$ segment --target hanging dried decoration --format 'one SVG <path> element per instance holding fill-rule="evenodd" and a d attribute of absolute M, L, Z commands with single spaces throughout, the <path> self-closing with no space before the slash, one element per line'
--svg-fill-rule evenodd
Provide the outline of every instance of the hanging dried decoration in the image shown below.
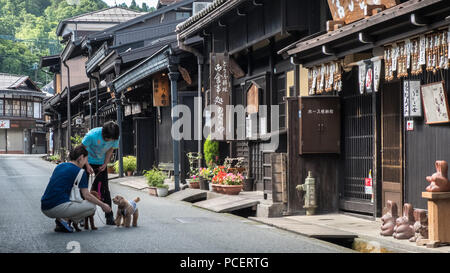
<path fill-rule="evenodd" d="M 433 37 L 432 35 L 428 35 L 427 37 L 426 35 L 426 48 L 425 52 L 426 56 L 426 71 L 433 71 L 434 68 L 432 64 L 433 64 Z"/>
<path fill-rule="evenodd" d="M 385 69 L 385 79 L 386 81 L 390 81 L 394 79 L 393 71 L 392 66 L 392 53 L 393 51 L 392 46 L 387 46 L 384 51 Z"/>
<path fill-rule="evenodd" d="M 413 39 L 411 42 L 412 46 L 411 53 L 411 74 L 413 75 L 417 75 L 421 73 L 422 68 L 420 64 L 419 63 L 419 54 L 420 56 L 419 47 L 419 39 Z"/>
<path fill-rule="evenodd" d="M 319 94 L 325 92 L 329 92 L 336 91 L 340 92 L 342 88 L 341 77 L 341 66 L 340 62 L 336 61 L 311 68 L 308 69 L 308 91 L 310 95 Z"/>
<path fill-rule="evenodd" d="M 335 69 L 334 70 L 334 85 L 333 89 L 336 91 L 341 92 L 342 90 L 342 78 L 341 65 L 339 62 L 335 62 L 334 65 Z"/>
<path fill-rule="evenodd" d="M 408 76 L 407 67 L 407 60 L 406 47 L 406 43 L 399 43 L 398 47 L 399 53 L 398 60 L 398 64 L 397 77 L 400 78 L 406 77 Z"/>

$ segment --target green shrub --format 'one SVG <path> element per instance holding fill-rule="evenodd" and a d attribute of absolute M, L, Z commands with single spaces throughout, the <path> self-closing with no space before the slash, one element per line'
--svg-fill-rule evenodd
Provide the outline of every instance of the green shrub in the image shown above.
<path fill-rule="evenodd" d="M 126 172 L 131 171 L 135 171 L 137 167 L 137 162 L 136 157 L 132 156 L 127 156 L 123 157 L 123 171 Z M 119 173 L 119 160 L 118 160 L 114 162 L 114 168 L 116 173 Z"/>
<path fill-rule="evenodd" d="M 162 171 L 156 168 L 152 168 L 154 169 L 148 171 L 144 171 L 144 175 L 147 179 L 147 182 L 150 187 L 167 188 L 168 188 L 168 185 L 166 185 L 165 186 L 164 181 L 167 177 L 167 175 Z"/>
<path fill-rule="evenodd" d="M 77 134 L 76 133 L 75 137 L 70 137 L 72 143 L 72 147 L 76 147 L 82 144 L 83 137 Z"/>
<path fill-rule="evenodd" d="M 127 156 L 123 158 L 123 168 L 124 172 L 133 171 L 135 171 L 137 167 L 137 161 L 136 157 L 132 156 Z"/>
<path fill-rule="evenodd" d="M 211 140 L 209 135 L 204 144 L 204 154 L 206 163 L 209 168 L 218 164 L 219 150 L 219 142 Z"/>

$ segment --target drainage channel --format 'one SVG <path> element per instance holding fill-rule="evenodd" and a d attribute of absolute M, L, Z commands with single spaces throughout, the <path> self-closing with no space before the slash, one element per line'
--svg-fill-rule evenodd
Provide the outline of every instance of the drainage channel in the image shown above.
<path fill-rule="evenodd" d="M 314 238 L 323 241 L 349 249 L 358 251 L 355 247 L 355 237 L 341 237 L 319 236 L 311 236 L 311 238 Z M 227 213 L 232 214 L 244 218 L 255 217 L 257 213 L 256 212 L 256 206 L 251 206 L 253 207 L 247 207 L 230 211 Z M 202 201 L 207 200 L 207 196 L 203 198 L 197 198 L 194 200 L 190 200 L 187 202 L 194 203 Z M 323 220 L 327 220 L 329 219 L 325 219 Z"/>

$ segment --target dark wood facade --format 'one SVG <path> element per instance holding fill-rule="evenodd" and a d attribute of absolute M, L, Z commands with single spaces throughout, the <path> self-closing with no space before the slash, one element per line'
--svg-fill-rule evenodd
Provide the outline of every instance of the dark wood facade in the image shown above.
<path fill-rule="evenodd" d="M 292 178 L 284 174 L 297 173 L 302 163 L 292 161 L 294 153 L 289 136 L 290 126 L 299 126 L 291 122 L 295 117 L 288 122 L 291 113 L 297 112 L 286 105 L 290 97 L 295 97 L 299 94 L 293 83 L 288 84 L 288 73 L 295 74 L 296 65 L 278 55 L 278 51 L 296 40 L 323 30 L 325 26 L 325 20 L 329 18 L 326 1 L 298 1 L 290 0 L 274 1 L 267 0 L 263 1 L 230 1 L 210 11 L 208 15 L 193 22 L 187 22 L 185 26 L 178 27 L 178 40 L 183 43 L 193 37 L 202 37 L 203 47 L 196 47 L 206 60 L 203 77 L 203 86 L 210 86 L 209 57 L 211 53 L 228 53 L 243 72 L 243 76 L 233 73 L 230 103 L 235 106 L 240 105 L 246 107 L 250 105 L 249 92 L 256 85 L 258 92 L 257 105 L 267 106 L 268 117 L 264 125 L 258 124 L 258 130 L 266 127 L 266 135 L 259 136 L 255 139 L 244 139 L 222 142 L 220 146 L 222 161 L 226 156 L 235 157 L 245 157 L 249 168 L 249 176 L 255 179 L 254 190 L 263 191 L 276 202 L 286 204 L 285 212 L 294 213 L 303 213 L 303 207 L 299 198 L 290 195 L 296 194 L 295 186 L 302 183 L 305 178 L 298 176 Z M 324 202 L 335 203 L 320 205 L 331 211 L 333 206 L 336 207 L 335 191 L 324 191 Z M 270 114 L 272 105 L 279 106 L 278 128 L 271 128 L 271 119 Z M 206 92 L 205 104 L 213 103 L 210 93 Z M 245 126 L 245 122 L 238 125 L 234 122 L 235 130 L 247 130 L 236 126 Z M 214 16 L 214 21 L 208 20 Z"/>

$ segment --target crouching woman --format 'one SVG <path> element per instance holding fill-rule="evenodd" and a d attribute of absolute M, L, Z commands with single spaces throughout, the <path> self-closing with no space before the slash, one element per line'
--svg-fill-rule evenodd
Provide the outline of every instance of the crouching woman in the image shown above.
<path fill-rule="evenodd" d="M 86 173 L 83 173 L 79 186 L 81 194 L 85 200 L 81 202 L 74 202 L 70 201 L 70 194 L 75 181 L 80 171 L 85 165 L 88 159 L 88 151 L 81 145 L 74 148 L 69 155 L 70 161 L 68 162 L 59 164 L 54 170 L 46 189 L 41 199 L 41 209 L 44 215 L 50 218 L 55 218 L 56 227 L 55 232 L 74 232 L 68 223 L 69 219 L 76 223 L 88 216 L 94 214 L 96 209 L 96 205 L 99 205 L 106 214 L 112 211 L 109 205 L 100 201 L 89 192 L 88 187 L 88 177 Z"/>

